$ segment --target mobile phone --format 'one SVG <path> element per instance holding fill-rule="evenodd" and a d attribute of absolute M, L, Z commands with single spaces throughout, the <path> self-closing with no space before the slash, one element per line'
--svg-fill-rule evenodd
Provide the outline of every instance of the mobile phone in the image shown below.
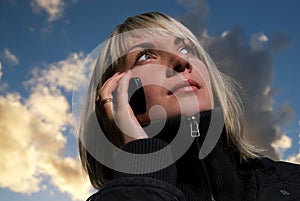
<path fill-rule="evenodd" d="M 133 77 L 135 78 L 131 78 L 129 82 L 128 93 L 128 100 L 131 107 L 135 115 L 140 114 L 144 114 L 146 111 L 146 100 L 144 92 L 144 89 L 140 78 L 138 77 Z"/>

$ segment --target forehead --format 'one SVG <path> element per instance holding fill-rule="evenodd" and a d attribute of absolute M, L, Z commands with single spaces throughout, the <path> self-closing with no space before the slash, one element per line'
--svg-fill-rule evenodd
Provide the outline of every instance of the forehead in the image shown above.
<path fill-rule="evenodd" d="M 155 36 L 149 35 L 151 36 L 133 37 L 128 44 L 128 49 L 132 49 L 132 47 L 134 47 L 139 44 L 146 43 L 150 43 L 154 45 L 156 45 L 168 43 L 171 41 L 173 42 L 176 37 L 172 35 L 168 35 L 160 36 L 162 35 L 156 36 Z"/>
<path fill-rule="evenodd" d="M 133 45 L 138 42 L 142 40 L 148 39 L 149 40 L 161 39 L 165 38 L 169 36 L 174 36 L 172 37 L 179 36 L 183 36 L 184 35 L 181 31 L 177 30 L 171 30 L 160 28 L 148 28 L 146 29 L 137 29 L 126 32 L 121 33 L 121 34 L 117 36 L 120 37 L 121 41 L 119 42 L 125 42 L 129 47 L 129 45 Z"/>
<path fill-rule="evenodd" d="M 150 43 L 153 45 L 151 46 L 155 45 L 155 49 L 161 49 L 166 50 L 166 45 L 170 44 L 174 44 L 175 37 L 184 38 L 184 34 L 180 31 L 174 32 L 167 30 L 159 28 L 151 28 L 149 29 L 137 29 L 122 33 L 114 36 L 109 40 L 110 45 L 110 50 L 109 50 L 112 61 L 117 61 L 124 56 L 130 52 L 131 52 L 132 48 L 137 45 L 143 43 Z M 139 48 L 142 49 L 147 49 L 148 47 L 143 47 Z M 154 47 L 150 47 L 149 46 L 150 49 Z"/>
<path fill-rule="evenodd" d="M 131 52 L 137 49 L 155 49 L 166 50 L 171 47 L 180 44 L 189 42 L 189 40 L 185 38 L 178 36 L 172 35 L 156 36 L 152 36 L 152 35 L 148 37 L 133 37 L 130 41 L 127 46 L 127 51 L 125 52 Z"/>

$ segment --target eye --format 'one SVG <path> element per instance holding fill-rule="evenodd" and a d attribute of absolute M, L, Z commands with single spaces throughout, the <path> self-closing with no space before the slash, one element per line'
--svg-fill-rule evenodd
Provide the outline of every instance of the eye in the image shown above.
<path fill-rule="evenodd" d="M 182 47 L 179 49 L 180 54 L 181 53 L 186 54 L 194 54 L 195 52 L 194 48 L 190 45 L 186 45 Z"/>
<path fill-rule="evenodd" d="M 152 54 L 149 50 L 145 50 L 141 51 L 141 52 L 137 54 L 135 62 L 137 64 L 141 62 L 147 61 L 148 60 L 154 58 L 153 52 Z"/>
<path fill-rule="evenodd" d="M 137 61 L 138 62 L 144 61 L 150 59 L 151 59 L 151 55 L 147 53 L 145 53 L 139 57 Z"/>

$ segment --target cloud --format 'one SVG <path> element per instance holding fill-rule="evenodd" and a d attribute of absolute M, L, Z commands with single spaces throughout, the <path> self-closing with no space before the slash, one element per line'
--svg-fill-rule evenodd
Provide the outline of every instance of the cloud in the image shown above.
<path fill-rule="evenodd" d="M 283 126 L 288 124 L 289 123 L 294 119 L 295 115 L 294 108 L 292 108 L 289 104 L 285 103 L 283 103 L 283 104 L 279 106 L 277 114 L 278 114 L 277 120 L 277 124 L 282 125 L 283 125 Z"/>
<path fill-rule="evenodd" d="M 59 191 L 67 193 L 71 195 L 73 200 L 86 200 L 89 195 L 91 194 L 90 189 L 89 181 L 85 180 L 86 177 L 81 176 L 81 172 L 80 165 L 77 160 L 72 159 L 74 158 L 67 157 L 62 159 L 57 157 L 51 157 L 53 158 L 48 158 L 47 162 L 43 164 L 43 169 L 48 173 L 51 178 L 51 183 L 55 186 L 59 187 Z"/>
<path fill-rule="evenodd" d="M 282 105 L 275 110 L 273 105 L 274 101 L 274 90 L 270 86 L 273 80 L 274 69 L 272 53 L 273 49 L 269 47 L 261 47 L 257 42 L 254 46 L 253 40 L 247 41 L 247 37 L 244 31 L 241 27 L 236 26 L 227 30 L 225 36 L 210 38 L 207 42 L 210 53 L 220 69 L 222 71 L 231 76 L 240 83 L 244 93 L 245 111 L 245 133 L 248 139 L 258 146 L 269 150 L 266 155 L 274 159 L 281 159 L 281 155 L 271 146 L 273 142 L 281 139 L 284 134 L 279 128 L 279 126 L 289 123 L 294 117 L 294 111 L 292 107 L 287 104 Z M 260 34 L 254 36 L 254 38 L 261 38 L 266 41 L 267 36 L 265 37 Z"/>
<path fill-rule="evenodd" d="M 300 164 L 300 132 L 298 128 L 298 145 L 297 143 L 298 147 L 298 154 L 293 155 L 288 157 L 287 160 L 288 161 L 293 163 L 297 163 Z M 300 129 L 300 119 L 298 122 L 299 127 Z"/>
<path fill-rule="evenodd" d="M 251 38 L 250 43 L 251 48 L 255 50 L 260 50 L 265 48 L 266 41 L 267 43 L 269 39 L 268 38 L 264 33 L 258 33 L 254 34 Z"/>
<path fill-rule="evenodd" d="M 2 77 L 3 76 L 2 67 L 2 63 L 0 61 L 0 81 Z"/>
<path fill-rule="evenodd" d="M 0 93 L 5 92 L 6 88 L 7 90 L 8 84 L 6 82 L 2 81 L 1 81 L 3 74 L 3 69 L 2 71 L 3 67 L 1 61 L 0 64 L 0 82 L 1 80 L 0 87 Z"/>
<path fill-rule="evenodd" d="M 19 64 L 19 60 L 16 55 L 13 54 L 9 49 L 5 48 L 2 53 L 2 57 L 10 63 L 10 64 L 15 65 Z"/>
<path fill-rule="evenodd" d="M 281 32 L 277 32 L 279 31 L 272 33 L 270 40 L 269 47 L 270 45 L 270 50 L 275 53 L 279 52 L 283 49 L 287 48 L 287 47 L 291 46 L 292 42 L 292 41 L 289 37 L 285 37 L 287 36 Z"/>
<path fill-rule="evenodd" d="M 271 145 L 277 152 L 282 153 L 286 150 L 290 148 L 291 148 L 292 144 L 292 139 L 286 135 L 284 134 L 280 136 L 281 137 L 277 139 L 271 143 Z"/>
<path fill-rule="evenodd" d="M 65 6 L 65 4 L 63 0 L 32 0 L 30 4 L 31 7 L 35 13 L 39 13 L 43 11 L 47 13 L 48 17 L 48 21 L 51 22 L 56 20 L 62 17 Z"/>
<path fill-rule="evenodd" d="M 31 79 L 25 83 L 31 94 L 26 98 L 17 93 L 8 93 L 4 96 L 0 96 L 0 138 L 1 136 L 0 148 L 2 160 L 0 162 L 1 169 L 0 174 L 0 186 L 16 192 L 30 194 L 44 190 L 51 184 L 45 184 L 45 178 L 50 178 L 50 183 L 62 192 L 69 194 L 73 200 L 85 200 L 90 193 L 90 186 L 87 180 L 82 177 L 79 160 L 65 155 L 64 151 L 67 143 L 67 138 L 66 136 L 67 128 L 71 126 L 71 120 L 70 105 L 66 97 L 67 93 L 73 90 L 71 86 L 82 63 L 84 55 L 81 53 L 73 53 L 64 60 L 44 65 L 42 70 L 35 69 Z"/>
<path fill-rule="evenodd" d="M 206 28 L 206 22 L 208 15 L 208 8 L 205 0 L 177 0 L 177 3 L 185 8 L 186 8 L 187 12 L 178 19 L 194 33 L 198 35 L 202 35 L 205 32 Z"/>
<path fill-rule="evenodd" d="M 16 0 L 5 0 L 8 2 L 14 5 L 16 4 Z"/>
<path fill-rule="evenodd" d="M 28 124 L 29 122 L 27 118 L 30 114 L 19 102 L 20 96 L 16 94 L 10 94 L 6 97 L 0 97 L 0 122 L 1 146 L 0 146 L 2 158 L 0 162 L 2 169 L 0 173 L 0 181 L 1 187 L 8 188 L 17 192 L 24 192 L 28 193 L 37 192 L 39 188 L 40 179 L 34 175 L 39 171 L 37 165 L 31 162 L 34 161 L 39 161 L 40 157 L 37 151 L 35 151 L 33 147 L 27 147 L 33 137 L 29 137 L 32 134 L 28 128 Z M 18 115 L 20 111 L 22 116 Z"/>
<path fill-rule="evenodd" d="M 67 59 L 49 64 L 43 64 L 43 68 L 37 67 L 32 71 L 32 78 L 26 82 L 26 86 L 32 86 L 32 89 L 37 90 L 41 90 L 40 86 L 47 86 L 54 92 L 59 89 L 63 89 L 70 93 L 73 89 L 74 79 L 81 66 L 84 59 L 84 55 L 81 51 L 80 53 L 74 53 L 69 55 Z M 79 77 L 76 79 L 84 79 L 84 77 Z"/>
<path fill-rule="evenodd" d="M 180 0 L 176 1 L 186 8 L 187 12 L 184 16 L 179 18 L 186 25 L 196 34 L 211 56 L 220 70 L 234 78 L 239 83 L 243 90 L 243 97 L 245 104 L 245 134 L 248 140 L 259 148 L 263 148 L 268 150 L 266 155 L 275 160 L 281 159 L 281 154 L 272 145 L 273 141 L 278 149 L 279 147 L 278 143 L 283 142 L 280 140 L 288 140 L 283 132 L 279 129 L 281 125 L 285 125 L 291 121 L 294 117 L 294 109 L 286 103 L 278 108 L 274 108 L 274 89 L 270 87 L 272 84 L 274 72 L 273 53 L 281 50 L 289 45 L 291 41 L 284 34 L 274 33 L 270 35 L 263 33 L 256 33 L 251 36 L 249 40 L 243 28 L 239 26 L 230 27 L 220 35 L 212 37 L 205 32 L 206 28 L 206 20 L 208 13 L 208 8 L 205 1 L 190 0 L 188 4 Z M 196 8 L 199 13 L 195 12 Z M 286 143 L 281 146 L 286 146 Z"/>
<path fill-rule="evenodd" d="M 295 163 L 300 164 L 300 153 L 296 154 L 298 155 L 288 157 L 287 161 L 293 163 Z"/>

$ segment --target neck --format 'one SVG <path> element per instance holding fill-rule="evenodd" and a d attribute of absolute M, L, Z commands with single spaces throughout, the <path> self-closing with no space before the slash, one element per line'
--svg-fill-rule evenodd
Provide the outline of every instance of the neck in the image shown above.
<path fill-rule="evenodd" d="M 213 135 L 219 137 L 222 132 L 224 124 L 224 120 L 223 118 L 222 111 L 219 107 L 215 109 L 201 112 L 195 114 L 191 116 L 181 115 L 173 117 L 166 119 L 155 120 L 150 122 L 144 123 L 140 123 L 149 137 L 155 137 L 163 140 L 169 143 L 179 134 L 183 131 L 187 138 L 197 139 L 198 137 L 202 141 L 205 139 L 207 134 L 214 133 L 218 132 L 218 135 Z M 212 141 L 217 141 L 219 140 L 213 137 Z M 184 129 L 180 128 L 184 127 Z"/>

